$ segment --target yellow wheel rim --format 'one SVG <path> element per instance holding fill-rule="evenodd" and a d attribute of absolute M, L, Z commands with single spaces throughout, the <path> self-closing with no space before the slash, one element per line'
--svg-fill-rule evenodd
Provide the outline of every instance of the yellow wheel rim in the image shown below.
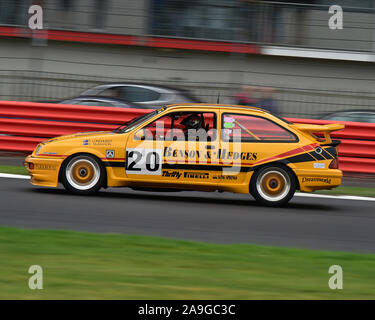
<path fill-rule="evenodd" d="M 79 185 L 84 185 L 88 183 L 93 179 L 95 170 L 91 163 L 84 161 L 77 161 L 72 167 L 72 177 L 76 183 L 81 184 Z"/>
<path fill-rule="evenodd" d="M 271 172 L 266 174 L 262 180 L 262 188 L 267 194 L 271 195 L 275 195 L 280 194 L 280 192 L 284 189 L 285 185 L 285 181 L 282 175 L 274 172 Z"/>
<path fill-rule="evenodd" d="M 66 168 L 66 178 L 69 184 L 74 188 L 78 190 L 88 190 L 95 186 L 98 182 L 100 178 L 100 168 L 98 163 L 94 160 L 86 156 L 78 157 L 72 159 L 68 164 Z"/>
<path fill-rule="evenodd" d="M 259 176 L 258 176 L 256 184 L 257 191 L 262 198 L 268 201 L 279 201 L 285 198 L 288 194 L 291 188 L 291 181 L 289 175 L 285 172 L 284 174 L 283 170 L 276 168 L 272 168 Z"/>

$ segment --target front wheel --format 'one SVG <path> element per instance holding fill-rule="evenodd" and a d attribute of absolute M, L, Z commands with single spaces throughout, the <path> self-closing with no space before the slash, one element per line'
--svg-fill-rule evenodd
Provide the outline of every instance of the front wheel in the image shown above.
<path fill-rule="evenodd" d="M 269 165 L 259 169 L 254 174 L 251 180 L 250 187 L 250 192 L 257 201 L 267 206 L 281 206 L 289 202 L 289 201 L 294 195 L 296 188 L 295 176 L 288 167 L 274 164 L 275 165 Z"/>
<path fill-rule="evenodd" d="M 96 192 L 104 185 L 105 177 L 105 170 L 102 165 L 97 159 L 92 156 L 88 155 L 77 155 L 66 161 L 63 166 L 61 170 L 61 181 L 66 189 L 72 193 L 81 194 L 90 194 Z"/>

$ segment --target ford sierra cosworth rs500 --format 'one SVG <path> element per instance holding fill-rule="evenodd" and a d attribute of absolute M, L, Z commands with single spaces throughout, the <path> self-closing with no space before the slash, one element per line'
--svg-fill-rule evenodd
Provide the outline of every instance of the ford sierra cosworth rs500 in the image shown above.
<path fill-rule="evenodd" d="M 172 190 L 223 191 L 250 194 L 260 203 L 270 206 L 279 206 L 288 202 L 293 196 L 296 190 L 303 192 L 311 192 L 321 189 L 331 189 L 341 184 L 342 171 L 338 169 L 337 145 L 339 141 L 331 141 L 330 132 L 345 128 L 342 124 L 313 125 L 309 124 L 293 124 L 264 110 L 253 107 L 207 104 L 181 104 L 167 106 L 143 115 L 110 132 L 97 132 L 81 133 L 53 138 L 38 145 L 32 154 L 27 157 L 25 161 L 33 185 L 57 187 L 60 182 L 68 191 L 79 194 L 89 194 L 108 187 L 127 187 L 144 190 Z"/>

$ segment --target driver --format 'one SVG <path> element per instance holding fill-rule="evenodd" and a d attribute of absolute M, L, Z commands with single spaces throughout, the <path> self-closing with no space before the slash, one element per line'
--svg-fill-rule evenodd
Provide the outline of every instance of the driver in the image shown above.
<path fill-rule="evenodd" d="M 206 131 L 203 117 L 198 116 L 193 114 L 182 121 L 181 124 L 185 126 L 184 130 L 185 138 L 185 139 L 189 139 L 189 130 L 195 130 L 192 132 L 190 132 L 190 135 L 194 135 L 190 138 L 195 138 L 192 140 L 196 140 L 198 134 L 199 134 L 198 130 L 202 129 Z"/>

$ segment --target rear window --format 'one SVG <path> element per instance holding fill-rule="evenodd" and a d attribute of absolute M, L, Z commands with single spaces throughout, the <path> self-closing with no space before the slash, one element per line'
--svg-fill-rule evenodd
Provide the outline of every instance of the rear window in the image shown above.
<path fill-rule="evenodd" d="M 231 114 L 227 113 L 222 115 L 222 140 L 227 141 L 235 141 L 241 139 L 242 142 L 293 142 L 297 141 L 297 137 L 291 132 L 277 124 L 265 118 L 240 114 Z"/>

